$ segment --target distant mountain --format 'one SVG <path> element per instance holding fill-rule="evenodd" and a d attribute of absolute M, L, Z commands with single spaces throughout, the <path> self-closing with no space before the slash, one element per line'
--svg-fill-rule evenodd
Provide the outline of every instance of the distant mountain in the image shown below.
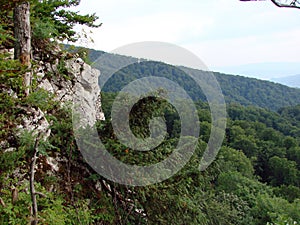
<path fill-rule="evenodd" d="M 274 78 L 271 79 L 272 81 L 286 85 L 290 87 L 295 87 L 300 88 L 300 74 L 297 75 L 284 77 Z"/>
<path fill-rule="evenodd" d="M 213 72 L 220 85 L 226 101 L 228 103 L 238 103 L 242 105 L 252 105 L 276 111 L 280 108 L 300 104 L 300 89 L 292 88 L 283 85 L 257 79 L 234 75 L 230 75 L 217 72 Z M 109 92 L 118 92 L 126 85 L 139 78 L 150 76 L 161 76 L 176 82 L 185 89 L 192 99 L 197 100 L 207 100 L 201 89 L 192 78 L 188 76 L 178 67 L 167 64 L 161 62 L 145 61 L 132 57 L 123 56 L 114 54 L 107 54 L 106 61 L 103 66 L 96 62 L 94 66 L 102 71 L 103 75 L 107 72 L 120 67 L 120 65 L 131 64 L 115 73 L 105 84 L 102 91 Z M 93 61 L 97 60 L 104 52 L 102 51 L 90 50 L 90 60 Z M 208 72 L 188 68 L 184 68 L 189 70 L 189 72 L 197 75 L 198 76 L 203 76 Z"/>
<path fill-rule="evenodd" d="M 275 77 L 282 77 L 291 76 L 296 74 L 300 74 L 300 62 L 267 62 L 265 63 L 255 63 L 236 66 L 220 67 L 212 68 L 213 70 L 218 71 L 223 73 L 240 75 L 261 79 L 268 80 Z"/>

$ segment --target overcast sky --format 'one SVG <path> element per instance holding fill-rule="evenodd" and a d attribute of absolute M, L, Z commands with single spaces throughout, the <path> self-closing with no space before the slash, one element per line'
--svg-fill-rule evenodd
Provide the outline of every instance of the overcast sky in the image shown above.
<path fill-rule="evenodd" d="M 204 61 L 209 68 L 216 68 L 237 66 L 245 64 L 273 62 L 300 62 L 300 10 L 279 8 L 272 4 L 271 1 L 241 2 L 237 0 L 186 0 L 182 1 L 168 0 L 155 1 L 149 0 L 82 0 L 79 9 L 81 13 L 91 13 L 95 12 L 103 23 L 102 27 L 94 30 L 92 36 L 95 42 L 86 46 L 100 50 L 110 51 L 121 46 L 135 42 L 148 41 L 161 41 L 178 45 L 191 51 Z"/>

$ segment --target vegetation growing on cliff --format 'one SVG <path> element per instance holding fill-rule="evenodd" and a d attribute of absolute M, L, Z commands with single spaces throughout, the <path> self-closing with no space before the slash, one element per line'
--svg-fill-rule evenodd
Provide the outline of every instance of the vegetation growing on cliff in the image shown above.
<path fill-rule="evenodd" d="M 0 172 L 0 224 L 27 224 L 34 221 L 40 224 L 207 224 L 296 224 L 300 222 L 300 113 L 299 106 L 292 106 L 290 99 L 299 92 L 279 85 L 279 90 L 289 93 L 279 100 L 273 88 L 273 84 L 268 83 L 268 88 L 263 88 L 265 81 L 249 80 L 238 77 L 224 77 L 217 75 L 220 83 L 228 86 L 224 91 L 230 102 L 227 107 L 228 121 L 224 143 L 216 159 L 208 169 L 202 172 L 198 170 L 200 159 L 209 139 L 211 124 L 209 105 L 193 92 L 201 130 L 196 151 L 186 166 L 170 179 L 158 184 L 142 187 L 132 187 L 116 184 L 95 173 L 86 163 L 77 147 L 74 135 L 70 108 L 61 106 L 60 102 L 54 100 L 51 94 L 37 87 L 38 79 L 33 79 L 29 95 L 25 96 L 22 75 L 27 69 L 17 60 L 11 59 L 8 52 L 0 54 Z M 163 143 L 153 150 L 145 153 L 137 153 L 119 142 L 113 131 L 110 119 L 111 106 L 117 93 L 103 92 L 102 103 L 107 120 L 97 122 L 98 133 L 105 146 L 116 158 L 127 163 L 149 164 L 160 161 L 169 155 L 177 144 L 181 126 L 179 115 L 170 104 L 159 98 L 149 98 L 139 101 L 130 113 L 131 130 L 142 139 L 149 136 L 148 123 L 153 116 L 164 116 L 167 126 L 167 135 Z M 25 108 L 41 109 L 50 123 L 51 133 L 47 140 L 39 140 L 39 149 L 34 183 L 38 210 L 37 220 L 32 219 L 32 202 L 29 187 L 30 170 L 37 143 L 37 135 L 29 132 L 23 132 L 21 136 L 19 130 Z M 32 15 L 38 22 L 35 28 L 37 32 L 49 32 L 44 35 L 48 44 L 52 44 L 48 38 L 75 38 L 71 28 L 55 22 L 52 12 L 61 6 L 77 5 L 79 1 L 57 1 L 32 1 Z M 13 45 L 11 8 L 8 1 L 1 1 L 1 5 L 6 9 L 1 11 L 0 36 L 0 47 L 5 50 Z M 162 71 L 168 76 L 174 75 L 165 64 L 148 62 L 151 66 L 144 64 L 135 65 L 124 69 L 132 71 L 133 68 L 147 75 L 147 70 Z M 277 99 L 276 107 L 266 103 L 266 98 L 253 94 L 258 87 L 271 99 Z M 54 11 L 60 15 L 68 17 L 73 15 L 79 21 L 90 23 L 84 19 L 93 19 L 97 17 L 78 17 L 74 14 L 61 11 Z M 47 161 L 50 157 L 56 159 L 60 169 L 54 170 Z M 250 83 L 252 88 L 245 90 L 232 88 L 237 86 L 242 87 Z M 184 85 L 191 84 L 185 77 L 178 81 Z M 45 12 L 49 20 L 43 21 L 39 14 Z M 70 33 L 58 31 L 66 28 Z M 259 108 L 252 105 L 264 106 L 267 108 Z M 51 74 L 48 76 L 58 76 L 63 74 Z M 63 65 L 60 72 L 65 73 Z M 51 29 L 45 31 L 42 26 Z M 179 71 L 172 67 L 174 73 Z M 41 7 L 35 8 L 39 3 Z"/>

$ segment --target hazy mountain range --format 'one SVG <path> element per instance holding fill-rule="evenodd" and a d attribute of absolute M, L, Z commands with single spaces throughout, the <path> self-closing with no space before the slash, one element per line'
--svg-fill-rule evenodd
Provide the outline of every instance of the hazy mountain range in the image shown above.
<path fill-rule="evenodd" d="M 216 71 L 229 74 L 240 75 L 266 80 L 268 80 L 276 82 L 293 87 L 300 87 L 300 63 L 296 62 L 270 62 L 266 63 L 255 63 L 237 66 L 220 67 L 210 68 L 214 71 Z"/>
<path fill-rule="evenodd" d="M 271 79 L 272 81 L 286 85 L 291 87 L 295 87 L 300 88 L 300 74 L 297 75 L 284 77 L 274 78 Z"/>

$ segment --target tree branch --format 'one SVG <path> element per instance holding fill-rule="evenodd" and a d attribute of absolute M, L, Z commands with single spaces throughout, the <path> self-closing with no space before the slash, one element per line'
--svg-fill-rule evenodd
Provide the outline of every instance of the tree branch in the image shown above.
<path fill-rule="evenodd" d="M 0 196 L 0 205 L 3 205 L 1 206 L 6 207 L 6 205 L 2 198 Z"/>
<path fill-rule="evenodd" d="M 32 213 L 33 219 L 32 223 L 33 225 L 37 225 L 38 221 L 37 217 L 38 213 L 37 201 L 36 196 L 40 192 L 37 192 L 36 193 L 34 184 L 35 180 L 35 169 L 37 157 L 38 151 L 38 147 L 40 139 L 41 133 L 38 133 L 38 135 L 35 141 L 34 148 L 34 154 L 32 160 L 30 171 L 30 189 L 32 204 Z"/>
<path fill-rule="evenodd" d="M 300 4 L 298 5 L 296 5 L 297 1 L 298 0 L 293 0 L 295 1 L 291 2 L 291 4 L 282 4 L 278 2 L 275 0 L 271 0 L 272 3 L 279 7 L 284 8 L 295 8 L 300 9 Z"/>
<path fill-rule="evenodd" d="M 44 198 L 48 198 L 46 197 L 48 196 L 43 193 L 39 192 L 35 192 L 35 195 L 38 195 Z"/>

